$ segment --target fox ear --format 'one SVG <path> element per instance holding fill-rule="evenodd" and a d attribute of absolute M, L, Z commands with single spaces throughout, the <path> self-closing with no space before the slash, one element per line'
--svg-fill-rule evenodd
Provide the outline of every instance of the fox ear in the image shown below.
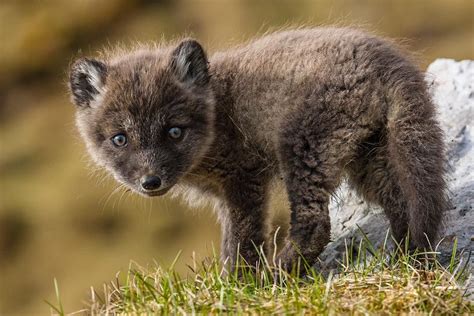
<path fill-rule="evenodd" d="M 80 58 L 73 63 L 70 69 L 69 76 L 69 87 L 73 103 L 81 107 L 85 107 L 90 106 L 91 102 L 97 99 L 98 96 L 104 93 L 104 88 L 107 75 L 107 66 L 103 63 L 94 59 Z"/>
<path fill-rule="evenodd" d="M 187 84 L 201 86 L 205 86 L 209 81 L 209 76 L 208 61 L 205 53 L 201 45 L 197 41 L 190 39 L 186 39 L 179 44 L 172 53 L 171 60 L 171 69 L 180 81 Z"/>

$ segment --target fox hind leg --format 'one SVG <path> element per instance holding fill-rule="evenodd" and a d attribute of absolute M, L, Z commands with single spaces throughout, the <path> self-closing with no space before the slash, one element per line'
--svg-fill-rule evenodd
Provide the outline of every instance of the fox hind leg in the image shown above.
<path fill-rule="evenodd" d="M 374 203 L 381 206 L 390 222 L 391 233 L 397 242 L 401 243 L 408 234 L 409 219 L 407 202 L 401 189 L 397 173 L 390 160 L 387 146 L 385 141 L 385 137 L 379 134 L 375 134 L 360 147 L 359 153 L 353 161 L 348 166 L 349 181 L 361 196 L 370 203 Z"/>

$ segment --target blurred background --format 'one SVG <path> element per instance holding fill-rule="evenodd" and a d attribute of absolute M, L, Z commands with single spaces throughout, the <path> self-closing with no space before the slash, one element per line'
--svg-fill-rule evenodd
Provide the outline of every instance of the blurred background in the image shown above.
<path fill-rule="evenodd" d="M 48 314 L 50 310 L 43 300 L 55 302 L 53 279 L 57 279 L 65 309 L 70 312 L 80 309 L 89 294 L 90 286 L 101 287 L 102 283 L 113 279 L 118 271 L 126 271 L 131 259 L 145 266 L 155 261 L 169 266 L 179 250 L 183 251 L 177 268 L 184 272 L 186 263 L 190 263 L 193 250 L 201 258 L 212 253 L 213 243 L 218 251 L 219 231 L 213 214 L 209 210 L 191 211 L 178 201 L 165 199 L 145 199 L 129 194 L 113 194 L 116 184 L 102 175 L 91 174 L 84 148 L 75 130 L 73 105 L 69 102 L 66 86 L 67 65 L 77 56 L 94 54 L 104 46 L 139 41 L 158 41 L 170 39 L 186 33 L 197 37 L 208 49 L 209 53 L 225 48 L 271 29 L 292 25 L 311 25 L 328 24 L 361 25 L 368 29 L 393 38 L 404 39 L 408 48 L 417 54 L 420 66 L 424 68 L 435 58 L 474 59 L 474 0 L 408 0 L 392 1 L 372 0 L 322 1 L 186 0 L 137 1 L 57 0 L 1 0 L 0 5 L 0 292 L 0 314 Z"/>

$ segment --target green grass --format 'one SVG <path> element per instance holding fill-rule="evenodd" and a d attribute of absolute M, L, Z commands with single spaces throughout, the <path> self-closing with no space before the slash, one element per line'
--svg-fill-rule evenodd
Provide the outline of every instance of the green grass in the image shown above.
<path fill-rule="evenodd" d="M 325 314 L 378 314 L 421 313 L 455 315 L 474 313 L 474 303 L 466 298 L 462 284 L 466 281 L 467 265 L 456 252 L 456 243 L 449 263 L 445 267 L 436 260 L 436 252 L 411 254 L 400 247 L 396 252 L 388 252 L 385 248 L 375 249 L 365 238 L 359 244 L 346 244 L 346 252 L 338 270 L 325 275 L 307 268 L 307 276 L 303 278 L 297 275 L 287 273 L 264 258 L 261 259 L 261 266 L 255 271 L 242 264 L 234 273 L 227 273 L 216 256 L 199 261 L 193 258 L 187 276 L 178 275 L 173 268 L 180 255 L 169 268 L 165 269 L 156 264 L 151 268 L 144 268 L 135 263 L 131 264 L 125 279 L 121 280 L 119 276 L 100 290 L 92 289 L 89 303 L 83 311 L 88 314 L 148 314 L 152 313 L 169 314 Z M 58 299 L 57 307 L 51 304 L 53 313 L 64 314 L 59 298 L 59 291 L 55 282 Z M 422 259 L 430 256 L 430 260 Z"/>

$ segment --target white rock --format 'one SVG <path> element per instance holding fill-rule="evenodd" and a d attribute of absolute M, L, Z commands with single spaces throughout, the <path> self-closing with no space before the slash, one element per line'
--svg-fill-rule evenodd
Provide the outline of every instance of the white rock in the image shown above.
<path fill-rule="evenodd" d="M 446 212 L 446 228 L 443 234 L 445 238 L 438 248 L 442 253 L 450 253 L 454 237 L 458 238 L 458 247 L 472 253 L 471 262 L 471 270 L 474 262 L 474 148 L 474 62 L 469 60 L 458 62 L 448 59 L 438 59 L 429 66 L 426 73 L 426 79 L 430 88 L 430 92 L 437 107 L 439 120 L 445 132 L 449 162 L 451 169 L 449 176 L 449 187 L 454 208 Z M 378 245 L 382 244 L 389 227 L 388 222 L 380 208 L 368 205 L 344 184 L 337 195 L 330 205 L 330 212 L 332 224 L 332 241 L 320 257 L 321 262 L 319 268 L 334 268 L 345 250 L 345 240 L 355 239 L 360 240 L 360 234 L 358 226 L 366 233 L 373 244 Z"/>

